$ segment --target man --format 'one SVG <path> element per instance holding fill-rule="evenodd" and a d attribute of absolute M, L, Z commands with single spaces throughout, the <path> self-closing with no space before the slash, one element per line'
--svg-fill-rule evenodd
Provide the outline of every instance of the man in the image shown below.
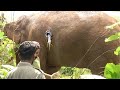
<path fill-rule="evenodd" d="M 20 62 L 18 64 L 16 68 L 10 71 L 7 77 L 7 79 L 46 79 L 43 71 L 41 70 L 38 71 L 37 69 L 33 68 L 32 63 L 33 65 L 34 60 L 36 59 L 39 54 L 40 50 L 40 44 L 38 42 L 34 41 L 25 41 L 21 44 L 20 45 L 20 46 L 18 50 L 18 54 L 20 58 Z"/>

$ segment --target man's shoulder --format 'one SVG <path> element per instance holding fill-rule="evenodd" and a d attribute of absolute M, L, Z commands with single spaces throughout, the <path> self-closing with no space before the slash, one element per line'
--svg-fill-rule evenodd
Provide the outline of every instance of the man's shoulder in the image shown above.
<path fill-rule="evenodd" d="M 11 73 L 16 71 L 17 69 L 17 67 L 14 68 L 10 71 L 7 73 Z"/>
<path fill-rule="evenodd" d="M 5 77 L 9 79 L 17 69 L 17 67 L 15 67 L 15 68 L 8 72 L 7 76 Z"/>

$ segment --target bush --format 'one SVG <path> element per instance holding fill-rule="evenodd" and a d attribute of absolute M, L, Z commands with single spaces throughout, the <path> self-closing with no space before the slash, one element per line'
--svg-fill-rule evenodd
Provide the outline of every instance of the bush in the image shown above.
<path fill-rule="evenodd" d="M 104 70 L 104 77 L 106 77 L 108 79 L 119 79 L 120 77 L 120 64 L 114 65 L 116 64 L 111 63 L 107 63 Z M 105 41 L 106 43 L 109 42 L 120 39 L 120 32 L 119 32 L 115 33 L 115 34 L 110 36 L 107 38 L 105 38 Z M 113 30 L 115 27 L 120 25 L 120 16 L 118 19 L 117 17 L 115 18 L 119 21 L 118 22 L 112 25 L 108 26 L 106 26 L 106 29 L 111 30 Z M 120 46 L 116 47 L 116 50 L 114 52 L 114 54 L 118 56 L 119 54 L 120 56 Z"/>
<path fill-rule="evenodd" d="M 15 52 L 13 48 L 16 46 L 15 42 L 14 42 L 11 40 L 6 37 L 8 36 L 5 36 L 3 30 L 4 26 L 6 23 L 4 20 L 6 19 L 2 16 L 4 16 L 3 13 L 0 17 L 0 79 L 4 79 L 7 75 L 10 70 L 13 69 L 14 66 L 16 66 L 15 59 L 16 59 L 15 54 Z"/>
<path fill-rule="evenodd" d="M 84 68 L 79 68 L 73 67 L 75 68 L 69 67 L 67 67 L 63 66 L 63 68 L 62 66 L 60 70 L 59 70 L 61 75 L 60 76 L 61 79 L 79 79 L 80 77 L 80 75 L 91 74 L 92 74 L 90 69 Z"/>
<path fill-rule="evenodd" d="M 112 63 L 107 63 L 109 64 L 106 64 L 104 72 L 104 77 L 108 79 L 120 79 L 120 64 L 116 65 Z"/>

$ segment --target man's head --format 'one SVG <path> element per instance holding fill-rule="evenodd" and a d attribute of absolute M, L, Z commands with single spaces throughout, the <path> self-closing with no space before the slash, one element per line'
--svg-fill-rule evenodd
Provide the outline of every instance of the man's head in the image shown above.
<path fill-rule="evenodd" d="M 24 41 L 24 42 L 20 44 L 20 46 L 18 50 L 19 58 L 20 56 L 21 61 L 28 61 L 36 59 L 39 54 L 40 50 L 40 44 L 38 42 L 34 41 Z"/>

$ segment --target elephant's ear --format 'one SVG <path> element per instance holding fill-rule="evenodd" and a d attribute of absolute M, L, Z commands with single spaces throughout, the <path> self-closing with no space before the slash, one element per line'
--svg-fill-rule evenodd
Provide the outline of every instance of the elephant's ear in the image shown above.
<path fill-rule="evenodd" d="M 4 30 L 13 30 L 17 27 L 16 26 L 15 22 L 11 22 L 6 24 L 5 23 Z"/>
<path fill-rule="evenodd" d="M 17 27 L 15 22 L 12 22 L 8 23 L 5 25 L 3 30 L 6 36 L 10 36 L 8 37 L 12 39 L 12 35 L 14 32 L 16 28 Z"/>

